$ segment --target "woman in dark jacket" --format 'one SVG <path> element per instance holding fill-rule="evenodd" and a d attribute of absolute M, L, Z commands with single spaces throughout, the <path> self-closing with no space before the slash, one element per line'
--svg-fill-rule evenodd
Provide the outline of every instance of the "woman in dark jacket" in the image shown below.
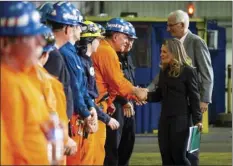
<path fill-rule="evenodd" d="M 196 70 L 192 65 L 191 59 L 187 56 L 184 48 L 181 42 L 177 39 L 167 39 L 163 44 L 161 50 L 161 63 L 160 67 L 161 69 L 159 77 L 159 82 L 156 91 L 152 92 L 148 92 L 147 102 L 161 102 L 162 109 L 159 122 L 158 137 L 160 151 L 163 165 L 191 165 L 189 161 L 186 157 L 186 153 L 188 138 L 189 136 L 190 118 L 192 115 L 193 124 L 197 125 L 201 131 L 202 127 L 202 114 L 200 108 L 200 97 L 198 87 L 197 75 Z"/>

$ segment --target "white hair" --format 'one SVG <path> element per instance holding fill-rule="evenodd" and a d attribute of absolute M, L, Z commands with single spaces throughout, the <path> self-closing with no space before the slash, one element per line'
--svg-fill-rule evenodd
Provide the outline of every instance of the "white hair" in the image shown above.
<path fill-rule="evenodd" d="M 184 23 L 184 26 L 186 30 L 189 28 L 189 17 L 187 13 L 181 10 L 177 10 L 172 12 L 168 15 L 168 17 L 173 16 L 175 16 L 176 22 L 176 23 L 180 22 Z"/>

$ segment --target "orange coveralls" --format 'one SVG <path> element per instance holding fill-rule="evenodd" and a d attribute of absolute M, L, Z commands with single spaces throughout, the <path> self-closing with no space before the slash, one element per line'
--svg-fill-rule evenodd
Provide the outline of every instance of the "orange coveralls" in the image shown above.
<path fill-rule="evenodd" d="M 98 48 L 96 53 L 93 53 L 92 58 L 93 63 L 96 75 L 96 82 L 99 94 L 99 96 L 96 101 L 98 102 L 105 94 L 110 92 L 110 93 L 115 91 L 121 95 L 122 96 L 127 98 L 131 98 L 132 97 L 133 85 L 125 78 L 123 73 L 120 67 L 120 63 L 117 55 L 116 52 L 106 40 L 102 40 Z M 95 159 L 94 164 L 97 165 L 103 165 L 104 160 L 105 156 L 105 151 L 104 147 L 106 138 L 106 128 L 105 124 L 100 121 L 98 121 L 99 125 L 99 129 L 98 129 L 97 133 L 95 133 Z M 104 109 L 102 110 L 107 113 L 107 109 L 110 103 L 109 102 L 103 104 Z M 110 94 L 110 101 L 113 101 L 115 95 Z"/>
<path fill-rule="evenodd" d="M 13 165 L 13 163 L 12 152 L 10 148 L 11 146 L 8 139 L 5 127 L 5 123 L 2 117 L 2 114 L 1 117 L 1 152 L 0 165 Z"/>
<path fill-rule="evenodd" d="M 21 71 L 16 71 L 12 68 L 6 65 L 1 63 L 1 113 L 5 124 L 6 136 L 8 139 L 10 145 L 8 148 L 10 153 L 12 151 L 13 165 L 47 165 L 49 164 L 47 156 L 47 141 L 40 127 L 40 123 L 41 124 L 49 119 L 48 109 L 47 109 L 45 101 L 41 93 L 33 84 L 30 79 L 31 79 L 29 72 L 32 68 Z"/>
<path fill-rule="evenodd" d="M 45 98 L 49 111 L 53 111 L 57 112 L 60 119 L 65 125 L 65 127 L 69 128 L 68 127 L 68 118 L 66 112 L 66 100 L 64 91 L 63 86 L 56 78 L 51 75 L 42 67 L 38 65 L 37 72 L 35 72 L 36 76 L 34 79 L 36 81 L 39 79 L 41 82 L 40 86 L 38 87 L 42 92 Z M 66 143 L 68 139 L 68 132 L 66 132 L 64 143 Z M 66 157 L 65 155 L 62 163 L 63 163 L 64 166 L 66 163 Z"/>
<path fill-rule="evenodd" d="M 58 113 L 60 120 L 66 124 L 67 126 L 68 122 L 68 118 L 66 112 L 66 100 L 64 91 L 63 86 L 58 80 L 47 72 L 43 67 L 39 66 L 38 67 L 38 72 L 37 72 L 39 80 L 41 80 L 42 89 L 41 90 L 45 96 L 46 100 L 48 106 L 51 111 L 55 111 Z"/>

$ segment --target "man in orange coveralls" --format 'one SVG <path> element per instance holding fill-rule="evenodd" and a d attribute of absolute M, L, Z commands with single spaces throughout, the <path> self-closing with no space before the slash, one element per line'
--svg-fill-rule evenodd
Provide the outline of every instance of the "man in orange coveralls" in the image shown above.
<path fill-rule="evenodd" d="M 0 2 L 0 40 L 1 46 L 0 50 L 1 60 L 1 115 L 4 122 L 5 132 L 1 137 L 5 136 L 10 146 L 9 146 L 0 153 L 11 153 L 13 165 L 49 165 L 47 154 L 47 141 L 45 135 L 41 129 L 42 124 L 46 124 L 49 119 L 49 113 L 44 99 L 42 94 L 32 83 L 30 74 L 32 70 L 36 70 L 35 67 L 37 64 L 37 58 L 41 53 L 44 42 L 40 35 L 45 31 L 40 25 L 40 17 L 33 4 L 29 2 L 12 2 L 8 1 L 6 2 Z M 7 158 L 2 158 L 0 163 L 6 163 Z"/>
<path fill-rule="evenodd" d="M 101 41 L 100 45 L 96 52 L 92 56 L 93 63 L 96 74 L 96 79 L 97 87 L 99 92 L 99 96 L 96 101 L 99 102 L 103 97 L 106 93 L 116 91 L 120 95 L 127 98 L 132 98 L 140 100 L 145 100 L 147 95 L 147 91 L 145 89 L 141 88 L 134 87 L 124 76 L 122 71 L 120 67 L 120 63 L 116 52 L 123 52 L 129 41 L 128 36 L 125 29 L 126 25 L 126 21 L 120 18 L 114 18 L 107 22 L 105 37 L 106 35 L 106 39 Z M 104 147 L 106 138 L 106 128 L 105 124 L 99 121 L 99 129 L 96 134 L 96 142 L 95 165 L 103 165 L 105 155 L 105 151 Z M 103 106 L 103 111 L 106 112 L 111 103 L 114 99 L 114 95 L 110 94 L 110 102 L 102 102 L 99 104 Z"/>

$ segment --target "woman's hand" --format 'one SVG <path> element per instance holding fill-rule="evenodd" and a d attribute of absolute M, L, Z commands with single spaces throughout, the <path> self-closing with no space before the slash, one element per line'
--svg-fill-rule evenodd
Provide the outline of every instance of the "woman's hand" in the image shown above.
<path fill-rule="evenodd" d="M 201 122 L 198 123 L 194 126 L 197 126 L 199 131 L 201 132 L 203 128 L 203 126 Z"/>

